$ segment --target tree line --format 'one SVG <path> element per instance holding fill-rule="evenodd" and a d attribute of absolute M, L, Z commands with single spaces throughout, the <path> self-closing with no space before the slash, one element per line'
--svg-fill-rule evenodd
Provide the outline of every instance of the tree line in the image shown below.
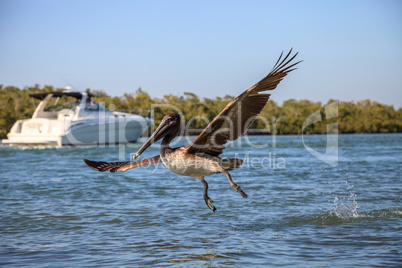
<path fill-rule="evenodd" d="M 327 125 L 333 123 L 338 123 L 338 133 L 389 133 L 402 132 L 402 108 L 396 109 L 392 106 L 379 103 L 375 101 L 367 100 L 346 102 L 342 101 L 337 103 L 337 110 L 335 114 L 326 115 L 328 105 L 336 101 L 331 99 L 326 103 L 290 99 L 279 105 L 274 100 L 269 100 L 262 112 L 250 128 L 260 130 L 264 130 L 263 133 L 290 134 L 299 134 L 303 133 L 316 134 L 323 134 L 328 132 Z M 165 114 L 171 112 L 181 112 L 187 127 L 191 129 L 203 129 L 236 96 L 227 95 L 223 97 L 207 98 L 201 98 L 192 93 L 186 92 L 181 96 L 177 96 L 170 94 L 160 98 L 152 97 L 140 88 L 134 92 L 125 94 L 119 97 L 112 97 L 102 90 L 85 90 L 95 96 L 93 100 L 101 103 L 107 108 L 111 110 L 131 112 L 145 116 L 152 116 L 157 126 Z M 29 97 L 29 94 L 57 91 L 63 91 L 64 89 L 46 85 L 42 87 L 38 85 L 22 89 L 12 86 L 6 86 L 0 85 L 0 138 L 5 138 L 15 121 L 19 119 L 31 118 L 34 111 L 40 101 Z M 312 114 L 316 122 L 306 126 L 306 119 L 312 119 Z"/>

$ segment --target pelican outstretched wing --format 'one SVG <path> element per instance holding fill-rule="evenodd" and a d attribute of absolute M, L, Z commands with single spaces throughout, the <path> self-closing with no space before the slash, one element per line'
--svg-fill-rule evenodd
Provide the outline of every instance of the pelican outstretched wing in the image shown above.
<path fill-rule="evenodd" d="M 159 155 L 153 157 L 139 161 L 116 162 L 91 161 L 91 160 L 84 159 L 84 162 L 90 167 L 95 170 L 102 172 L 108 171 L 113 172 L 120 171 L 124 171 L 140 166 L 162 162 L 162 161 Z"/>
<path fill-rule="evenodd" d="M 274 66 L 268 75 L 256 84 L 244 92 L 228 104 L 222 111 L 202 132 L 192 143 L 187 146 L 187 153 L 204 153 L 215 156 L 219 156 L 225 148 L 224 144 L 229 140 L 232 141 L 243 135 L 265 106 L 269 98 L 270 94 L 259 94 L 262 92 L 275 89 L 280 82 L 287 74 L 295 69 L 294 66 L 301 62 L 291 63 L 298 53 L 291 56 L 292 48 L 287 55 L 282 59 L 283 52 Z"/>

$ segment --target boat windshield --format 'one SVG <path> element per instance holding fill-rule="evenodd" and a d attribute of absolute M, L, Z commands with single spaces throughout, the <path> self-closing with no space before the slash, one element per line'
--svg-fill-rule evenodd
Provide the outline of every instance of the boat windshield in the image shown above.
<path fill-rule="evenodd" d="M 74 111 L 80 106 L 81 101 L 80 99 L 69 96 L 62 96 L 60 97 L 52 98 L 46 105 L 46 106 L 43 111 L 50 112 L 55 112 L 59 111 L 63 109 L 70 109 Z M 99 103 L 97 103 L 91 100 L 87 100 L 85 104 L 85 110 L 88 111 L 103 111 L 107 110 L 106 108 Z"/>
<path fill-rule="evenodd" d="M 94 102 L 91 100 L 90 100 L 86 102 L 85 109 L 87 111 L 103 111 L 107 110 L 104 106 L 99 103 L 95 102 Z"/>
<path fill-rule="evenodd" d="M 44 111 L 51 112 L 55 112 L 59 111 L 63 109 L 68 109 L 75 110 L 77 106 L 78 107 L 80 103 L 80 99 L 68 96 L 60 96 L 62 97 L 51 98 L 44 108 Z"/>

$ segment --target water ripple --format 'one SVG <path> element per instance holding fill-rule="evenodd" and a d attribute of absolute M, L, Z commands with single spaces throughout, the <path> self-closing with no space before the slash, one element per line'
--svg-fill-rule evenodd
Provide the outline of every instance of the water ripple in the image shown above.
<path fill-rule="evenodd" d="M 281 157 L 287 162 L 284 169 L 274 165 L 263 167 L 250 166 L 231 172 L 233 179 L 250 196 L 245 200 L 231 188 L 225 176 L 218 174 L 206 178 L 210 186 L 209 194 L 218 210 L 214 214 L 206 207 L 203 198 L 203 185 L 193 178 L 178 176 L 161 167 L 141 168 L 119 173 L 98 173 L 87 167 L 81 159 L 85 157 L 96 160 L 118 161 L 122 150 L 127 160 L 132 149 L 120 146 L 91 148 L 20 148 L 0 147 L 1 166 L 0 203 L 0 265 L 10 267 L 33 266 L 38 267 L 61 266 L 196 266 L 262 266 L 397 266 L 402 262 L 400 248 L 402 225 L 400 158 L 402 135 L 398 134 L 378 135 L 340 135 L 340 161 L 338 167 L 330 167 L 311 156 L 304 148 L 299 136 L 279 136 L 276 148 L 253 149 L 244 141 L 240 147 L 229 147 L 224 156 L 230 157 L 237 153 L 242 157 L 256 158 Z M 271 142 L 271 136 L 248 137 L 254 145 Z M 309 144 L 322 145 L 322 137 L 308 138 Z M 154 147 L 144 153 L 144 158 L 158 154 L 158 148 Z"/>

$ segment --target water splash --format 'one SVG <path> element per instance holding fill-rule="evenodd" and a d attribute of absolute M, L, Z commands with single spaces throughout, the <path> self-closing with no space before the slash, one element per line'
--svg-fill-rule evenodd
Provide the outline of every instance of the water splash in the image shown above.
<path fill-rule="evenodd" d="M 343 200 L 347 202 L 343 203 L 345 202 L 337 202 L 339 201 L 338 197 L 334 197 L 334 206 L 330 213 L 331 216 L 335 216 L 341 219 L 346 220 L 352 218 L 358 217 L 359 215 L 357 210 L 359 207 L 356 201 L 356 194 L 351 191 L 349 191 L 349 196 L 346 201 L 344 197 Z M 353 187 L 353 185 L 349 185 L 347 181 L 345 181 L 346 184 L 349 189 Z"/>
<path fill-rule="evenodd" d="M 358 206 L 356 202 L 352 202 L 354 203 L 340 203 L 336 204 L 334 208 L 330 211 L 330 215 L 333 216 L 335 216 L 341 219 L 346 220 L 352 218 L 358 217 L 359 215 L 357 210 Z"/>

